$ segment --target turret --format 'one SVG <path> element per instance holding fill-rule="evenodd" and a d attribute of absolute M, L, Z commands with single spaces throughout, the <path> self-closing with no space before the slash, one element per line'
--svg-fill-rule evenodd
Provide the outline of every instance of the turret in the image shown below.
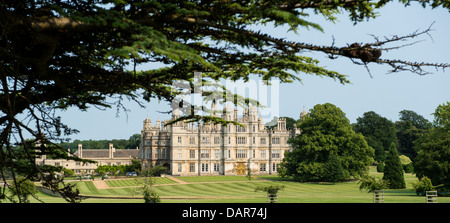
<path fill-rule="evenodd" d="M 303 109 L 301 113 L 300 112 L 300 117 L 298 118 L 302 119 L 308 114 L 305 109 L 305 106 L 303 106 Z"/>
<path fill-rule="evenodd" d="M 258 117 L 258 110 L 256 106 L 252 106 L 249 111 L 249 121 L 257 121 Z"/>
<path fill-rule="evenodd" d="M 144 125 L 144 130 L 150 130 L 152 126 L 151 125 L 151 121 L 147 115 L 147 118 L 143 121 Z"/>

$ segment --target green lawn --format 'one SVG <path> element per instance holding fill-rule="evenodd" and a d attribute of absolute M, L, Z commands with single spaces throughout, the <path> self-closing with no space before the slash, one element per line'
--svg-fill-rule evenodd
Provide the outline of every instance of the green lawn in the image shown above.
<path fill-rule="evenodd" d="M 145 182 L 143 178 L 133 178 L 135 179 L 131 179 L 111 180 L 106 180 L 105 182 L 111 187 L 125 187 L 142 186 L 146 183 Z M 178 183 L 168 178 L 162 177 L 153 177 L 152 180 L 154 185 L 165 184 L 171 184 Z"/>
<path fill-rule="evenodd" d="M 268 176 L 255 176 L 252 180 L 248 180 L 245 176 L 216 176 L 176 177 L 188 183 L 186 184 L 178 183 L 168 178 L 160 177 L 155 177 L 154 187 L 157 193 L 160 197 L 163 203 L 193 203 L 197 202 L 208 203 L 218 202 L 221 203 L 266 203 L 266 194 L 263 192 L 256 192 L 254 191 L 257 186 L 280 185 L 284 185 L 285 189 L 279 192 L 279 203 L 373 203 L 372 193 L 359 190 L 359 185 L 357 180 L 353 181 L 333 184 L 327 183 L 301 183 L 283 179 L 275 175 Z M 134 199 L 129 199 L 138 188 L 143 185 L 142 179 L 133 179 L 105 180 L 110 187 L 109 189 L 97 189 L 91 181 L 78 181 L 74 183 L 82 195 L 97 196 L 96 198 L 89 198 L 84 200 L 83 203 L 114 203 L 118 202 L 125 203 L 142 203 L 143 199 L 139 195 L 135 195 Z M 416 195 L 412 190 L 411 183 L 418 179 L 412 174 L 405 174 L 407 188 L 399 190 L 386 190 L 384 194 L 384 203 L 425 203 L 425 197 Z M 46 202 L 65 202 L 60 198 L 55 198 L 40 193 L 39 197 Z M 450 197 L 438 197 L 438 203 L 450 203 Z M 372 167 L 370 174 L 377 177 L 383 177 L 382 173 L 377 173 Z"/>
<path fill-rule="evenodd" d="M 187 177 L 177 177 L 177 178 L 186 182 L 213 182 L 222 181 L 220 182 L 229 181 L 248 181 L 248 178 L 244 176 L 189 176 Z"/>

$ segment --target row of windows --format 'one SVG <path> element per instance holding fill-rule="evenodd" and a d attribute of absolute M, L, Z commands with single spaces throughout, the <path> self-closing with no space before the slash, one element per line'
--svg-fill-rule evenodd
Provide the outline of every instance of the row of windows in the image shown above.
<path fill-rule="evenodd" d="M 157 145 L 165 146 L 166 145 L 170 145 L 170 140 L 154 140 L 154 144 Z M 145 145 L 150 145 L 151 143 L 151 141 L 149 140 L 145 140 Z M 178 138 L 179 141 L 177 142 L 181 143 L 180 138 L 182 137 L 178 137 Z"/>
<path fill-rule="evenodd" d="M 247 144 L 247 137 L 235 137 L 235 140 L 236 144 Z M 204 136 L 206 137 L 201 137 L 201 143 L 204 144 L 210 144 L 210 137 Z M 272 144 L 280 144 L 280 137 L 272 137 Z M 189 137 L 189 144 L 190 144 L 194 145 L 196 141 L 196 137 Z M 220 137 L 214 137 L 214 139 L 213 143 L 216 144 L 220 144 Z M 260 144 L 266 144 L 266 139 L 265 137 L 261 137 L 260 140 Z M 182 138 L 180 135 L 178 138 L 178 143 L 181 144 L 182 144 Z M 252 137 L 252 141 L 254 145 L 256 141 L 255 138 L 255 137 Z M 231 144 L 231 137 L 228 137 L 228 144 Z M 284 137 L 284 140 L 286 144 L 287 142 L 287 137 Z"/>
<path fill-rule="evenodd" d="M 169 154 L 169 149 L 165 149 L 157 148 L 155 151 L 155 158 L 160 159 L 168 159 L 170 155 Z"/>
<path fill-rule="evenodd" d="M 237 150 L 236 151 L 236 157 L 234 158 L 247 158 L 248 150 L 243 149 L 239 149 Z M 200 153 L 200 158 L 210 158 L 210 151 L 212 150 L 201 150 Z M 281 158 L 280 154 L 281 154 L 280 150 L 272 150 L 272 158 Z M 196 158 L 196 151 L 195 149 L 193 150 L 189 150 L 189 158 Z M 214 152 L 214 158 L 218 160 L 221 156 L 220 155 L 220 150 L 213 150 Z M 260 150 L 260 158 L 265 159 L 266 157 L 266 151 L 268 150 Z M 178 159 L 182 159 L 182 150 L 178 150 L 178 156 L 177 154 Z M 226 150 L 228 151 L 224 153 L 227 155 L 227 158 L 231 158 L 231 150 Z M 252 150 L 252 158 L 256 158 L 256 150 Z"/>
<path fill-rule="evenodd" d="M 170 158 L 169 149 L 159 148 L 155 150 L 155 158 L 158 159 L 168 159 Z M 238 149 L 235 154 L 235 158 L 247 158 L 248 152 L 248 150 L 244 149 Z M 210 151 L 212 150 L 206 149 L 200 151 L 200 158 L 210 158 Z M 281 150 L 272 150 L 271 158 L 281 158 Z M 189 150 L 189 158 L 193 159 L 196 158 L 196 149 L 193 149 Z M 221 158 L 220 150 L 213 150 L 214 154 L 213 159 L 217 159 Z M 266 153 L 267 150 L 259 150 L 260 152 L 260 157 L 261 159 L 265 159 L 267 158 Z M 183 159 L 182 150 L 178 150 L 177 153 L 177 158 L 179 159 Z M 231 158 L 231 150 L 226 150 L 225 153 L 226 158 Z M 251 150 L 251 154 L 252 158 L 256 158 L 256 150 Z M 145 158 L 150 158 L 150 150 L 146 150 Z"/>
<path fill-rule="evenodd" d="M 209 164 L 207 163 L 201 163 L 200 169 L 201 167 L 201 172 L 209 172 Z M 193 173 L 196 172 L 196 163 L 189 163 L 189 172 Z M 214 163 L 212 166 L 213 168 L 212 172 L 219 172 L 220 170 L 220 166 L 218 163 Z M 267 168 L 266 170 L 267 164 L 265 163 L 261 163 L 260 166 L 260 172 L 267 172 Z M 177 172 L 182 172 L 182 165 L 183 164 L 179 163 L 177 165 Z M 272 171 L 277 171 L 277 165 L 276 163 L 272 163 L 272 167 L 271 165 Z"/>

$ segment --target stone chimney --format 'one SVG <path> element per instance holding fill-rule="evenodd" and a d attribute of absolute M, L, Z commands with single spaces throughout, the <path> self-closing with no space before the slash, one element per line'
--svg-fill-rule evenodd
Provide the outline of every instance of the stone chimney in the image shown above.
<path fill-rule="evenodd" d="M 79 158 L 83 158 L 82 153 L 82 144 L 78 144 L 78 149 L 79 153 L 78 151 L 79 155 Z"/>
<path fill-rule="evenodd" d="M 109 158 L 113 158 L 115 156 L 113 155 L 115 151 L 115 148 L 114 148 L 112 143 L 109 143 Z"/>

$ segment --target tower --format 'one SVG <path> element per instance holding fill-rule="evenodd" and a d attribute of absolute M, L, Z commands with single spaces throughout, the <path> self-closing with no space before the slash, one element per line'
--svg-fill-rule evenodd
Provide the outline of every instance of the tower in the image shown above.
<path fill-rule="evenodd" d="M 301 113 L 300 114 L 299 119 L 302 119 L 308 114 L 305 109 L 305 106 L 303 106 L 303 109 Z"/>

